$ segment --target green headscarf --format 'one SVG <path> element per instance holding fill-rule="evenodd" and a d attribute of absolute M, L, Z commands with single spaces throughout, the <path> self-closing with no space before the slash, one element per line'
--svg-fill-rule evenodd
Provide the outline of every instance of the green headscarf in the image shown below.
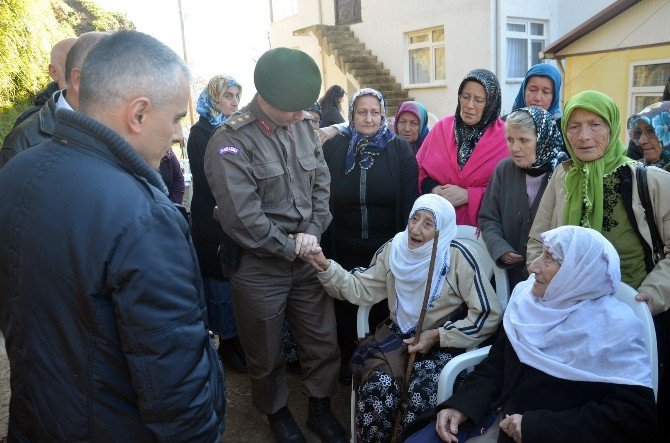
<path fill-rule="evenodd" d="M 603 179 L 621 166 L 634 161 L 625 156 L 627 149 L 620 138 L 620 112 L 615 102 L 608 96 L 598 91 L 588 90 L 575 95 L 566 104 L 561 124 L 568 152 L 573 162 L 572 166 L 565 178 L 566 202 L 563 222 L 567 225 L 575 225 L 592 228 L 598 231 L 602 231 L 603 217 Z M 602 157 L 594 161 L 584 162 L 578 159 L 566 135 L 571 113 L 578 108 L 593 112 L 605 120 L 610 129 L 610 141 Z"/>

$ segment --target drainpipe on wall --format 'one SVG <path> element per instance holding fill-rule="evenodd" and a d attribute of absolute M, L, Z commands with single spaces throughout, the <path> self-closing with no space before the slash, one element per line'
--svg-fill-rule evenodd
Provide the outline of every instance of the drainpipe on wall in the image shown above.
<path fill-rule="evenodd" d="M 500 79 L 502 69 L 501 64 L 501 59 L 500 55 L 501 41 L 502 36 L 501 31 L 501 17 L 502 9 L 500 4 L 500 0 L 493 0 L 494 18 L 494 39 L 493 54 L 494 72 L 499 79 Z"/>

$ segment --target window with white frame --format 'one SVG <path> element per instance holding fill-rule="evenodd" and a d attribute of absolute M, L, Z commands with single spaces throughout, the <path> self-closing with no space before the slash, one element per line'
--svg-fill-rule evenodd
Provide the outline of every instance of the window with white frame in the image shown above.
<path fill-rule="evenodd" d="M 445 36 L 443 27 L 439 27 L 408 33 L 406 39 L 408 46 L 407 58 L 408 62 L 407 80 L 407 84 L 412 86 L 425 85 L 443 84 L 446 78 Z"/>
<path fill-rule="evenodd" d="M 272 21 L 275 22 L 294 15 L 298 14 L 298 9 L 297 0 L 271 0 L 272 14 Z"/>
<path fill-rule="evenodd" d="M 514 19 L 507 19 L 506 26 L 507 64 L 507 78 L 522 80 L 530 67 L 536 64 L 540 63 L 539 53 L 546 44 L 547 26 L 545 22 L 532 20 Z"/>
<path fill-rule="evenodd" d="M 630 89 L 631 93 L 631 105 L 630 114 L 637 113 L 644 109 L 648 105 L 661 100 L 664 88 L 670 76 L 670 59 L 662 59 L 651 61 L 635 62 L 631 64 L 631 85 Z"/>

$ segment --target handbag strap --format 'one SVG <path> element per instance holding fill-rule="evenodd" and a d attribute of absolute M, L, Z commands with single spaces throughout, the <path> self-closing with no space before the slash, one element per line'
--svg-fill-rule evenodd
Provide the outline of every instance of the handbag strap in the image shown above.
<path fill-rule="evenodd" d="M 645 217 L 651 234 L 653 249 L 654 263 L 658 263 L 664 256 L 664 246 L 655 221 L 651 200 L 648 188 L 647 175 L 647 166 L 639 162 L 636 169 L 636 180 L 638 188 L 638 193 L 645 212 Z"/>

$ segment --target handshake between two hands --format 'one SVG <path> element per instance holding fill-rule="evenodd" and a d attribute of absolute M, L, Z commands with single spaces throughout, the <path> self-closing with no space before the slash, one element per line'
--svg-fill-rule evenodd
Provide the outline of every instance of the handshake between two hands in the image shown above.
<path fill-rule="evenodd" d="M 323 253 L 322 249 L 318 243 L 317 239 L 314 235 L 303 233 L 298 233 L 294 234 L 289 234 L 289 238 L 293 239 L 295 243 L 295 252 L 299 258 L 313 266 L 317 271 L 322 272 L 328 269 L 330 263 Z"/>

